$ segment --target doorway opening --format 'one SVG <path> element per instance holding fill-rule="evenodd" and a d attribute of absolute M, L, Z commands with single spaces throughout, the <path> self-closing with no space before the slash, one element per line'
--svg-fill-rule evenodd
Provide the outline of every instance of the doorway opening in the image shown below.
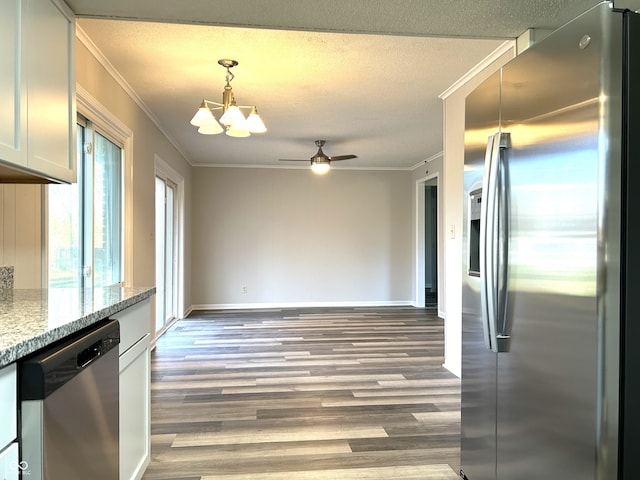
<path fill-rule="evenodd" d="M 442 303 L 442 295 L 439 289 L 442 264 L 439 257 L 440 245 L 440 233 L 438 217 L 439 194 L 438 174 L 419 179 L 416 183 L 416 233 L 415 270 L 416 274 L 415 287 L 415 306 L 438 310 Z"/>
<path fill-rule="evenodd" d="M 425 301 L 425 308 L 438 309 L 438 259 L 437 236 L 437 221 L 438 203 L 437 199 L 438 193 L 437 182 L 437 178 L 427 181 L 424 185 L 425 193 L 424 224 L 425 230 L 424 241 L 425 263 L 425 279 L 424 283 Z"/>

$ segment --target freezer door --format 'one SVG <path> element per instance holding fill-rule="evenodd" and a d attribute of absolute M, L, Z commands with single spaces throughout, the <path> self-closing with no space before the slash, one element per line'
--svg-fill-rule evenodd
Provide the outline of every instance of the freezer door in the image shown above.
<path fill-rule="evenodd" d="M 467 97 L 465 109 L 466 127 L 465 140 L 464 199 L 462 314 L 462 373 L 461 396 L 461 469 L 470 480 L 495 480 L 496 442 L 495 430 L 496 418 L 496 354 L 486 347 L 487 332 L 483 325 L 480 288 L 481 280 L 479 243 L 480 234 L 479 211 L 484 199 L 482 190 L 486 148 L 489 137 L 498 131 L 500 91 L 500 77 L 498 73 L 489 78 Z"/>
<path fill-rule="evenodd" d="M 510 241 L 507 332 L 511 337 L 508 351 L 498 354 L 497 479 L 506 480 L 521 478 L 577 480 L 616 478 L 614 466 L 617 454 L 615 447 L 603 453 L 603 413 L 607 399 L 602 395 L 604 351 L 605 308 L 616 309 L 615 302 L 603 302 L 605 290 L 616 290 L 616 280 L 604 271 L 607 244 L 619 242 L 619 234 L 609 228 L 616 224 L 614 207 L 620 190 L 610 176 L 610 159 L 616 155 L 615 106 L 621 97 L 615 81 L 602 76 L 621 69 L 616 59 L 621 53 L 621 17 L 605 5 L 590 11 L 516 59 L 503 69 L 501 124 L 512 140 L 508 156 L 510 183 Z"/>

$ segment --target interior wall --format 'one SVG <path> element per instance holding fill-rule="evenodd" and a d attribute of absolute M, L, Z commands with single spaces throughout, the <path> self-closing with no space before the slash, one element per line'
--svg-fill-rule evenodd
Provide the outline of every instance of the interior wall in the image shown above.
<path fill-rule="evenodd" d="M 193 212 L 192 255 L 194 259 L 192 297 L 195 308 L 228 308 L 253 306 L 374 305 L 410 304 L 412 300 L 411 209 L 411 173 L 406 171 L 370 171 L 333 169 L 324 176 L 315 175 L 308 169 L 230 168 L 194 168 L 192 198 Z"/>
<path fill-rule="evenodd" d="M 42 258 L 41 197 L 42 185 L 18 185 L 2 184 L 0 188 L 0 266 L 14 266 L 14 288 L 40 288 L 42 284 Z"/>

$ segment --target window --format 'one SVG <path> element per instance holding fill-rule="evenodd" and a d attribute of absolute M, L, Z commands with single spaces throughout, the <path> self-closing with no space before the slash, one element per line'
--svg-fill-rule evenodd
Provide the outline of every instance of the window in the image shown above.
<path fill-rule="evenodd" d="M 109 138 L 106 133 L 99 130 L 88 120 L 79 115 L 77 129 L 78 184 L 68 185 L 48 185 L 48 287 L 102 287 L 123 283 L 123 147 Z"/>

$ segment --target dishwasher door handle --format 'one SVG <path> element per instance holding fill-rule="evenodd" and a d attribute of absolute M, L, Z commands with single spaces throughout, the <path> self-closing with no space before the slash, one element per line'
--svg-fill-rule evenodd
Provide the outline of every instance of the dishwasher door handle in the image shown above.
<path fill-rule="evenodd" d="M 76 360 L 76 364 L 78 368 L 83 368 L 87 366 L 91 363 L 96 359 L 102 355 L 103 347 L 103 340 L 99 340 L 78 354 Z"/>

